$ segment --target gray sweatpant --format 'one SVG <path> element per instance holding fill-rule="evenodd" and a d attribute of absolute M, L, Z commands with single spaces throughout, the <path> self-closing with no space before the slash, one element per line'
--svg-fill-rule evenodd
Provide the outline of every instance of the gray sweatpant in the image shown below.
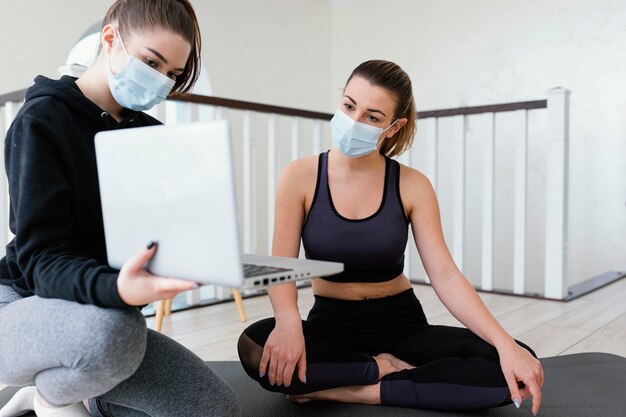
<path fill-rule="evenodd" d="M 236 397 L 232 389 L 197 356 L 181 345 L 169 338 L 146 328 L 145 320 L 139 311 L 103 308 L 56 299 L 46 299 L 35 296 L 22 298 L 9 287 L 0 285 L 0 383 L 17 386 L 36 385 L 41 396 L 51 404 L 59 406 L 89 399 L 92 415 L 101 417 L 239 416 Z"/>

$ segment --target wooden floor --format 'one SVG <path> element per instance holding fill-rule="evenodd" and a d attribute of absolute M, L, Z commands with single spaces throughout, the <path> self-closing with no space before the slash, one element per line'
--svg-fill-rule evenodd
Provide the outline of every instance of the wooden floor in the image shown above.
<path fill-rule="evenodd" d="M 540 357 L 553 356 L 585 352 L 606 352 L 626 357 L 626 287 L 626 278 L 568 303 L 486 293 L 480 295 L 490 310 L 511 335 L 532 347 Z M 164 319 L 163 332 L 189 348 L 205 360 L 237 360 L 236 342 L 243 329 L 255 321 L 273 315 L 267 295 L 244 300 L 249 322 L 241 323 L 234 303 L 226 303 L 197 309 L 178 312 Z M 415 291 L 422 304 L 431 324 L 460 325 L 447 311 L 437 298 L 430 286 L 415 285 Z M 299 302 L 301 314 L 305 317 L 314 300 L 310 288 L 300 289 Z M 148 318 L 148 326 L 153 327 L 154 318 Z"/>
<path fill-rule="evenodd" d="M 481 293 L 482 298 L 490 310 L 507 331 L 514 337 L 525 342 L 535 350 L 540 357 L 553 356 L 584 352 L 608 352 L 626 357 L 626 290 L 626 278 L 568 303 L 486 293 Z M 206 360 L 237 360 L 236 341 L 245 327 L 257 320 L 272 316 L 271 306 L 267 295 L 244 300 L 249 322 L 240 323 L 234 303 L 227 303 L 198 309 L 179 312 L 165 318 L 163 332 L 183 344 Z M 414 285 L 415 291 L 431 324 L 461 325 L 443 306 L 430 286 Z M 305 317 L 314 301 L 310 288 L 300 289 L 299 302 L 301 314 Z M 152 317 L 147 324 L 153 326 Z"/>

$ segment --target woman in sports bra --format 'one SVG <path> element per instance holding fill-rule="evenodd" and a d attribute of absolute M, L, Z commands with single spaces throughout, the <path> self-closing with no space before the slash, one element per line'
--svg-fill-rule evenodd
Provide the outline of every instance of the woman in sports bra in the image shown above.
<path fill-rule="evenodd" d="M 542 367 L 532 350 L 506 333 L 489 312 L 474 289 L 456 266 L 444 241 L 436 196 L 426 176 L 391 159 L 409 149 L 415 132 L 416 114 L 410 78 L 398 65 L 386 61 L 367 61 L 357 67 L 348 80 L 339 107 L 330 123 L 335 148 L 318 156 L 300 159 L 289 164 L 282 172 L 277 189 L 272 255 L 298 257 L 301 239 L 308 258 L 344 262 L 345 271 L 337 275 L 314 279 L 312 283 L 315 302 L 306 320 L 301 320 L 297 304 L 298 293 L 294 283 L 270 287 L 269 293 L 275 316 L 255 323 L 245 330 L 238 342 L 239 355 L 246 372 L 266 389 L 288 394 L 293 401 L 325 400 L 446 410 L 484 409 L 513 403 L 518 407 L 526 396 L 533 396 L 532 412 L 536 414 L 541 404 Z M 448 310 L 468 328 L 430 325 L 403 269 L 409 226 L 435 292 Z"/>

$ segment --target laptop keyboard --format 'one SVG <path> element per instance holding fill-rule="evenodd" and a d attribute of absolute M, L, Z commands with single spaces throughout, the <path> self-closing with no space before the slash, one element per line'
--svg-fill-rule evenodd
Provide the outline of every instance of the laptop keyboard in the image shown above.
<path fill-rule="evenodd" d="M 249 264 L 243 263 L 244 271 L 244 276 L 247 278 L 277 273 L 291 271 L 294 269 L 276 267 L 264 265 Z"/>

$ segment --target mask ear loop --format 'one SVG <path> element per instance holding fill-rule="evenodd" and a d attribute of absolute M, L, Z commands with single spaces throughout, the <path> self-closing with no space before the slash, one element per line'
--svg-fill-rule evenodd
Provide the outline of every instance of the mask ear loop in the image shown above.
<path fill-rule="evenodd" d="M 127 56 L 128 58 L 129 54 L 125 47 L 125 45 L 121 35 L 121 30 L 120 32 L 119 28 L 116 28 L 116 32 L 117 36 L 119 39 L 123 49 Z M 112 74 L 112 70 L 110 60 L 110 51 L 107 57 L 107 58 L 109 70 Z"/>
<path fill-rule="evenodd" d="M 122 37 L 121 32 L 119 29 L 118 27 L 116 31 L 119 38 L 121 44 L 126 54 L 129 55 L 125 47 L 125 44 Z"/>
<path fill-rule="evenodd" d="M 388 130 L 396 124 L 396 122 L 400 119 L 396 119 L 392 124 L 381 132 L 381 134 L 382 134 Z M 379 141 L 376 147 L 376 148 L 378 151 L 380 147 L 384 141 L 384 140 L 388 138 L 385 135 L 382 140 Z"/>
<path fill-rule="evenodd" d="M 385 132 L 395 125 L 396 123 L 399 119 L 396 119 L 392 124 L 381 132 L 381 134 Z"/>

